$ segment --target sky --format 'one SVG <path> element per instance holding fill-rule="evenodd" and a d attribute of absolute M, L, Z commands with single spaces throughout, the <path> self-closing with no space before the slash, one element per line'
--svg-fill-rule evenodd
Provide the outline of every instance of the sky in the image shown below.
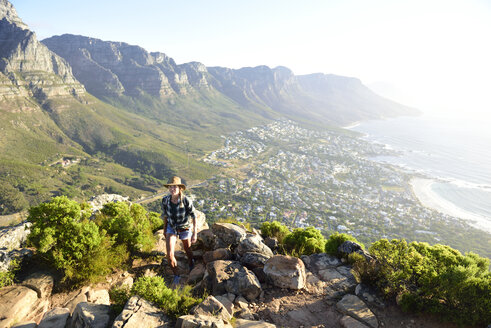
<path fill-rule="evenodd" d="M 491 0 L 485 0 L 288 0 L 142 0 L 138 1 L 118 0 L 45 0 L 10 0 L 21 18 L 36 34 L 39 40 L 55 35 L 67 33 L 87 36 L 109 41 L 118 41 L 140 46 L 149 51 L 163 52 L 179 63 L 198 61 L 210 66 L 237 68 L 264 65 L 271 67 L 286 66 L 297 75 L 316 73 L 334 74 L 359 78 L 365 84 L 381 95 L 430 113 L 445 113 L 449 115 L 474 115 L 491 122 Z"/>

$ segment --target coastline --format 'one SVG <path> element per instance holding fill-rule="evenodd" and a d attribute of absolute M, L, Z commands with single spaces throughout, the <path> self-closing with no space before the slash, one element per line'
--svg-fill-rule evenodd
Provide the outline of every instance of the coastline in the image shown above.
<path fill-rule="evenodd" d="M 488 220 L 485 217 L 474 214 L 459 208 L 452 203 L 444 199 L 432 190 L 432 185 L 435 181 L 430 179 L 418 178 L 411 178 L 410 184 L 414 194 L 423 206 L 427 207 L 448 215 L 466 220 L 470 225 L 478 229 L 491 233 L 491 227 Z"/>

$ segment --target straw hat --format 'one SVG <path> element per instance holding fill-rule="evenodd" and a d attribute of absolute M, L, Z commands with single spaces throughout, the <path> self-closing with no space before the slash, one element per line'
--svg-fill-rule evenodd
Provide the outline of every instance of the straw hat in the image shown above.
<path fill-rule="evenodd" d="M 181 181 L 181 178 L 177 176 L 173 176 L 173 177 L 169 179 L 167 184 L 163 185 L 166 187 L 174 186 L 178 186 L 183 190 L 187 189 L 186 188 L 185 183 L 184 185 Z"/>

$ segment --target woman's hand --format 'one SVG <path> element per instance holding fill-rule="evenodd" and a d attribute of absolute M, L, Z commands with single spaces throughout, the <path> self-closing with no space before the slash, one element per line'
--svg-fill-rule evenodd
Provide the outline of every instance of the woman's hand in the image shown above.
<path fill-rule="evenodd" d="M 197 232 L 195 231 L 194 230 L 191 238 L 191 244 L 196 243 L 197 239 Z"/>

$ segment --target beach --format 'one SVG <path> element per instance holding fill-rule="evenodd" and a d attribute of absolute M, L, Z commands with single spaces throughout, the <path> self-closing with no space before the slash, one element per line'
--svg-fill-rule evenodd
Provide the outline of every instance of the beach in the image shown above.
<path fill-rule="evenodd" d="M 485 217 L 463 210 L 452 203 L 444 199 L 432 190 L 432 186 L 436 180 L 419 178 L 413 178 L 410 182 L 414 193 L 423 206 L 427 207 L 448 215 L 467 220 L 469 224 L 476 228 L 483 230 L 491 234 L 491 226 Z"/>

